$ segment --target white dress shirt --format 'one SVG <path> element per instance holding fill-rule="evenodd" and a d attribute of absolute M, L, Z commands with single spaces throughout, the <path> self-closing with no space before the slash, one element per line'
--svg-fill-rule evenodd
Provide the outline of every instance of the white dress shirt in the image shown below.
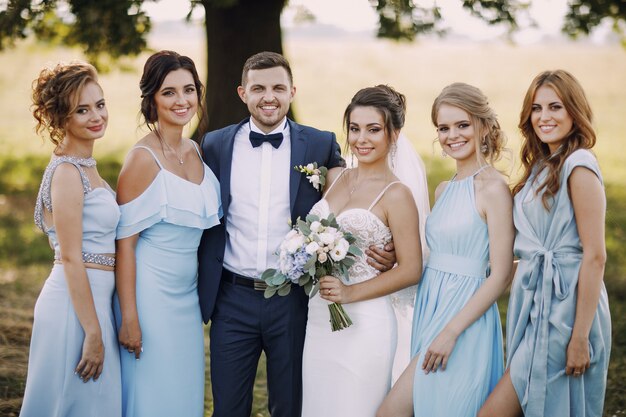
<path fill-rule="evenodd" d="M 231 199 L 226 219 L 227 234 L 223 266 L 234 273 L 258 279 L 266 268 L 278 268 L 278 257 L 276 253 L 285 235 L 289 232 L 290 205 L 289 181 L 291 166 L 291 153 L 290 130 L 285 118 L 272 133 L 283 132 L 283 141 L 277 150 L 267 141 L 257 148 L 252 147 L 249 137 L 250 130 L 263 133 L 252 121 L 243 125 L 235 135 L 232 160 L 230 189 Z"/>

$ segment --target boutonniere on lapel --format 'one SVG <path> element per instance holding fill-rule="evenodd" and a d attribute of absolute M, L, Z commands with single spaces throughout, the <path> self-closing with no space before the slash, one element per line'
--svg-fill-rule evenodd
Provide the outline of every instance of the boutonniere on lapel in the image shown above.
<path fill-rule="evenodd" d="M 297 171 L 305 174 L 307 178 L 312 185 L 317 191 L 321 191 L 325 185 L 326 181 L 326 176 L 328 172 L 327 168 L 323 166 L 318 167 L 317 163 L 313 162 L 306 165 L 307 166 L 301 165 L 293 167 Z"/>

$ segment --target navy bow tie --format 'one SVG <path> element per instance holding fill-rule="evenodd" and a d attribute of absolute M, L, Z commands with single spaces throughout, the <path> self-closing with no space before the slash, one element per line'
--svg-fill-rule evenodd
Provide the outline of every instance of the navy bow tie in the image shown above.
<path fill-rule="evenodd" d="M 278 149 L 282 142 L 283 138 L 283 134 L 282 132 L 266 135 L 254 131 L 250 131 L 249 139 L 253 147 L 257 147 L 261 146 L 263 142 L 268 142 L 276 149 Z"/>

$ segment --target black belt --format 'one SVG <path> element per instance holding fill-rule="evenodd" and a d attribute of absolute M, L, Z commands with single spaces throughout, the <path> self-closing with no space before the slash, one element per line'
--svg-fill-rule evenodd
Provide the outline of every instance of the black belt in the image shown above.
<path fill-rule="evenodd" d="M 222 270 L 221 280 L 235 285 L 240 285 L 252 288 L 258 291 L 265 291 L 267 285 L 264 281 L 251 278 L 236 274 L 224 268 Z"/>

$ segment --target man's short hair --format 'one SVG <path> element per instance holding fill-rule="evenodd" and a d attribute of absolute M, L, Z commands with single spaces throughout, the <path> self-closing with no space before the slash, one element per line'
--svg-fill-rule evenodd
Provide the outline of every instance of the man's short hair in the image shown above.
<path fill-rule="evenodd" d="M 293 85 L 293 78 L 291 69 L 288 61 L 280 54 L 274 52 L 264 51 L 256 54 L 247 59 L 244 65 L 242 73 L 242 86 L 246 86 L 248 71 L 252 70 L 269 69 L 267 68 L 281 67 L 285 69 L 288 75 L 290 84 Z"/>

